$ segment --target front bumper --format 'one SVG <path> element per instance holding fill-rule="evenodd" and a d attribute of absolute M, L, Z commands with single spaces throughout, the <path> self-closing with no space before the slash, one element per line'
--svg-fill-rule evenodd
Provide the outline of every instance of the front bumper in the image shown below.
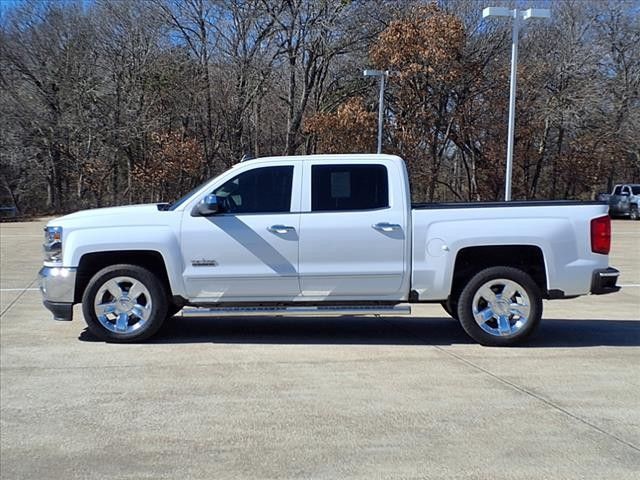
<path fill-rule="evenodd" d="M 75 293 L 76 278 L 77 272 L 77 268 L 53 267 L 44 267 L 39 271 L 40 283 L 40 289 L 43 296 L 43 305 L 52 312 L 55 320 L 72 320 L 72 312 Z"/>
<path fill-rule="evenodd" d="M 595 270 L 592 276 L 591 293 L 597 295 L 612 293 L 619 291 L 621 287 L 616 285 L 620 273 L 617 269 L 610 267 L 607 268 Z"/>

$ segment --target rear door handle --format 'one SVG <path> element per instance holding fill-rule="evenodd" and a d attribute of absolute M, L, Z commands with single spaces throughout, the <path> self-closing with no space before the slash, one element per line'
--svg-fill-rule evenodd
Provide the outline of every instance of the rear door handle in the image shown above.
<path fill-rule="evenodd" d="M 268 227 L 268 231 L 279 234 L 285 234 L 290 232 L 295 231 L 295 228 L 291 226 L 281 225 L 273 225 L 270 227 Z"/>
<path fill-rule="evenodd" d="M 379 231 L 386 232 L 391 232 L 401 230 L 401 226 L 398 224 L 393 224 L 385 222 L 381 222 L 373 225 L 371 227 Z"/>

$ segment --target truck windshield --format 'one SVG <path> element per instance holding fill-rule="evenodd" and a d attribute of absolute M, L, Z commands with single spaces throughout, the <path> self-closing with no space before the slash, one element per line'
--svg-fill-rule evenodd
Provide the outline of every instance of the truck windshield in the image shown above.
<path fill-rule="evenodd" d="M 633 195 L 640 195 L 640 185 L 632 185 L 631 188 Z"/>

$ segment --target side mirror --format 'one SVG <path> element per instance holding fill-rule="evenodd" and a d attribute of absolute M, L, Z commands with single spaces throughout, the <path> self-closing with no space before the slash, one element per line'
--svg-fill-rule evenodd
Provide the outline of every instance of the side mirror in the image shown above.
<path fill-rule="evenodd" d="M 219 205 L 218 201 L 217 196 L 213 194 L 209 194 L 195 206 L 191 214 L 193 216 L 208 216 L 213 215 L 219 212 Z"/>

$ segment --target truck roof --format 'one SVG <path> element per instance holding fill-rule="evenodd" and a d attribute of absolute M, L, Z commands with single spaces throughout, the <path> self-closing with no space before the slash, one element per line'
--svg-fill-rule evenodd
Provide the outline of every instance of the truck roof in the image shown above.
<path fill-rule="evenodd" d="M 259 161 L 294 161 L 292 162 L 310 160 L 342 160 L 350 162 L 357 161 L 368 161 L 383 160 L 402 161 L 402 159 L 396 155 L 367 153 L 360 153 L 358 154 L 325 154 L 303 155 L 281 156 L 271 156 L 254 158 L 241 163 L 247 163 Z"/>

